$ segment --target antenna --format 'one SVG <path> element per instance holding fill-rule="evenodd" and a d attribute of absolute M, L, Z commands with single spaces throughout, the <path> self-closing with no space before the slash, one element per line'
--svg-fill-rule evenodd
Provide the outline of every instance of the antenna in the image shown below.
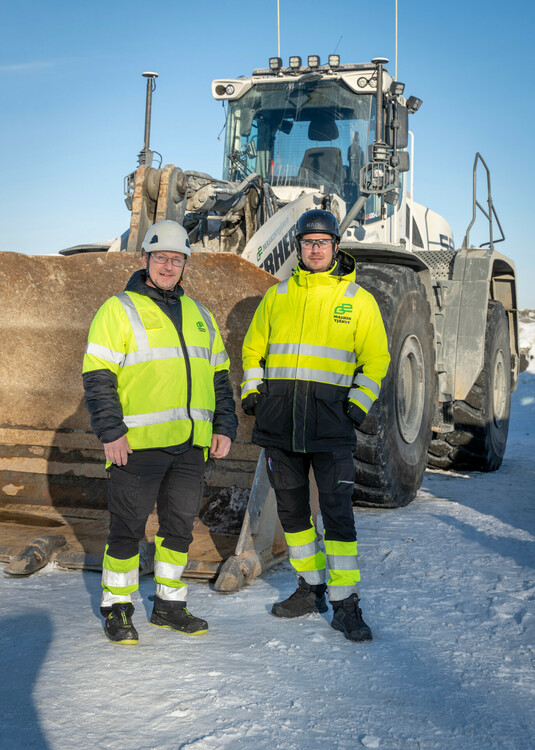
<path fill-rule="evenodd" d="M 341 35 L 335 48 L 333 52 L 334 53 L 336 53 L 341 42 L 343 38 L 343 35 Z"/>
<path fill-rule="evenodd" d="M 397 73 L 398 49 L 398 0 L 395 0 L 395 72 L 394 77 L 397 82 L 398 78 Z"/>
<path fill-rule="evenodd" d="M 280 58 L 281 54 L 280 47 L 280 0 L 277 0 L 277 19 L 278 41 L 278 57 Z"/>
<path fill-rule="evenodd" d="M 156 83 L 155 79 L 159 76 L 154 72 L 143 72 L 142 76 L 147 78 L 146 105 L 145 116 L 144 146 L 138 158 L 140 165 L 146 165 L 150 166 L 152 163 L 152 153 L 150 150 L 150 133 L 151 117 L 152 93 L 156 87 Z"/>

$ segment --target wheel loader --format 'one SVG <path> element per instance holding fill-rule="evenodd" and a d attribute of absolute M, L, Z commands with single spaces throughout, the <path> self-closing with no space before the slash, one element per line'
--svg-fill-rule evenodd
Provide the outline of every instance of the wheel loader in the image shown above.
<path fill-rule="evenodd" d="M 13 295 L 13 278 L 20 293 L 14 310 L 2 312 L 1 335 L 14 351 L 2 381 L 2 401 L 1 517 L 10 514 L 12 528 L 30 525 L 32 504 L 40 508 L 43 529 L 49 519 L 87 522 L 103 545 L 105 482 L 98 442 L 90 433 L 77 371 L 90 321 L 102 300 L 116 292 L 138 264 L 141 243 L 149 225 L 161 219 L 175 219 L 187 228 L 194 252 L 190 293 L 211 308 L 219 322 L 232 363 L 231 378 L 239 394 L 241 343 L 257 303 L 269 285 L 289 276 L 295 264 L 295 222 L 304 211 L 316 207 L 332 211 L 340 221 L 342 250 L 356 258 L 357 282 L 374 295 L 381 309 L 389 340 L 391 364 L 380 395 L 357 434 L 355 504 L 389 508 L 409 504 L 419 488 L 425 468 L 495 470 L 501 465 L 507 438 L 511 393 L 517 385 L 519 362 L 515 264 L 494 248 L 504 237 L 492 200 L 489 169 L 479 153 L 474 160 L 472 216 L 461 247 L 456 248 L 448 221 L 413 199 L 409 117 L 420 108 L 421 99 L 404 96 L 404 85 L 389 75 L 385 57 L 360 64 L 342 64 L 335 54 L 323 65 L 318 56 L 291 57 L 286 67 L 278 57 L 248 76 L 214 80 L 211 94 L 227 108 L 222 179 L 169 164 L 153 166 L 157 153 L 150 150 L 150 118 L 156 73 L 147 73 L 145 139 L 137 170 L 125 178 L 126 205 L 132 211 L 129 229 L 109 246 L 79 246 L 62 251 L 64 257 L 32 259 L 3 259 L 0 284 Z M 217 578 L 216 588 L 233 590 L 284 555 L 284 544 L 259 451 L 248 443 L 253 420 L 240 415 L 240 431 L 229 458 L 219 462 L 207 484 L 216 490 L 233 486 L 252 489 L 239 538 L 202 540 L 202 522 L 196 532 L 187 573 Z M 31 554 L 69 564 L 67 550 L 76 547 L 72 540 L 56 548 L 58 532 L 43 534 L 40 550 L 21 549 L 13 567 L 24 572 Z M 488 228 L 488 241 L 477 247 L 470 245 L 470 233 L 478 215 Z M 18 338 L 14 312 L 22 317 L 35 337 Z M 478 198 L 477 176 L 484 174 L 487 200 Z M 84 566 L 98 568 L 100 562 L 86 552 Z M 36 291 L 45 296 L 45 309 L 35 305 Z M 61 316 L 45 328 L 54 306 Z M 15 548 L 0 542 L 6 560 Z M 208 547 L 218 553 L 207 563 Z"/>

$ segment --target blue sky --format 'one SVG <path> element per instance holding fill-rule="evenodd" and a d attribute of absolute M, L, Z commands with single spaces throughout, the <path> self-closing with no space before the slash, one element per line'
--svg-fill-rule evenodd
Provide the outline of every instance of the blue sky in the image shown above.
<path fill-rule="evenodd" d="M 153 0 L 152 5 L 138 0 L 84 3 L 20 0 L 2 11 L 3 39 L 0 57 L 2 164 L 0 180 L 0 250 L 48 254 L 68 246 L 117 236 L 130 224 L 122 196 L 124 176 L 135 168 L 143 139 L 145 87 L 140 72 L 153 69 L 160 74 L 154 98 L 151 146 L 163 154 L 164 162 L 221 176 L 224 144 L 217 139 L 225 120 L 222 105 L 211 98 L 210 83 L 215 78 L 248 74 L 277 53 L 276 0 L 247 4 L 233 0 L 190 3 Z M 406 93 L 423 98 L 423 106 L 410 122 L 415 138 L 415 199 L 442 214 L 452 226 L 456 243 L 460 245 L 471 216 L 472 166 L 476 150 L 480 151 L 491 169 L 493 199 L 507 239 L 496 248 L 515 260 L 519 282 L 519 307 L 535 308 L 535 261 L 531 225 L 533 210 L 530 204 L 535 166 L 533 139 L 535 110 L 530 73 L 535 20 L 533 4 L 525 0 L 510 4 L 484 0 L 437 2 L 399 0 L 398 78 L 406 83 Z M 289 55 L 319 54 L 323 60 L 336 49 L 344 62 L 365 62 L 378 55 L 390 58 L 389 70 L 394 73 L 394 0 L 356 1 L 281 0 L 281 55 L 286 61 Z M 470 239 L 478 242 L 485 240 L 483 224 L 478 224 Z"/>

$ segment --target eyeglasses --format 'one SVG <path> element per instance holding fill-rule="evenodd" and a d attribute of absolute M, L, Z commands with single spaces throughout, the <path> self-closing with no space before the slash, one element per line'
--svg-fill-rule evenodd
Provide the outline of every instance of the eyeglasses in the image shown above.
<path fill-rule="evenodd" d="M 152 252 L 151 256 L 157 264 L 161 264 L 162 265 L 170 261 L 173 266 L 177 267 L 181 267 L 185 264 L 186 260 L 181 258 L 169 257 L 160 253 L 156 253 Z"/>
<path fill-rule="evenodd" d="M 312 249 L 316 244 L 320 248 L 325 249 L 333 245 L 333 240 L 325 239 L 304 239 L 300 240 L 300 244 L 303 249 Z"/>

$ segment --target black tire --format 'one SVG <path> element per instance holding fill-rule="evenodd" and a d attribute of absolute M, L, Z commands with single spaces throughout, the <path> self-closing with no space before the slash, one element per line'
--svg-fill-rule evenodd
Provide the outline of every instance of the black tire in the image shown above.
<path fill-rule="evenodd" d="M 455 431 L 434 437 L 429 449 L 428 464 L 431 468 L 452 469 L 469 469 L 486 472 L 497 470 L 501 465 L 506 446 L 509 424 L 511 393 L 510 343 L 507 317 L 502 304 L 496 301 L 489 301 L 488 306 L 485 340 L 484 367 L 465 400 L 455 402 L 453 411 Z"/>
<path fill-rule="evenodd" d="M 373 294 L 380 308 L 388 337 L 391 361 L 387 375 L 383 381 L 380 397 L 374 404 L 357 434 L 357 447 L 355 454 L 356 479 L 353 500 L 356 505 L 383 507 L 399 507 L 408 504 L 414 497 L 421 483 L 427 462 L 427 454 L 430 441 L 434 399 L 434 342 L 430 308 L 424 287 L 418 276 L 412 269 L 400 266 L 363 263 L 357 265 L 356 281 Z"/>

